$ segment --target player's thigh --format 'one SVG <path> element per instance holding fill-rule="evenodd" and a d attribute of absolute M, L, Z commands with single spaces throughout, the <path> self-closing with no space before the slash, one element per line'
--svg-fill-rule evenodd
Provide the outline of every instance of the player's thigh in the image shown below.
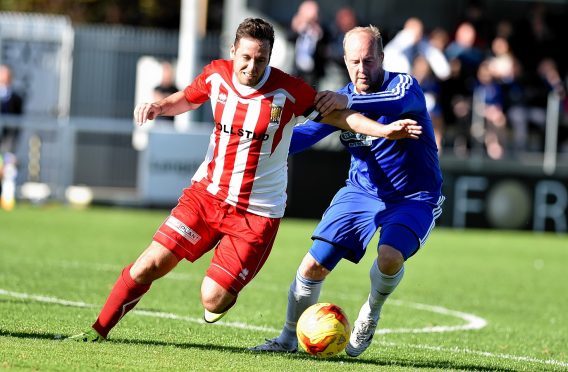
<path fill-rule="evenodd" d="M 222 234 L 217 229 L 213 228 L 222 217 L 222 213 L 223 203 L 210 195 L 198 191 L 190 187 L 185 190 L 178 203 L 154 235 L 153 240 L 157 242 L 174 253 L 180 259 L 184 258 L 193 262 L 217 245 Z"/>
<path fill-rule="evenodd" d="M 340 189 L 325 212 L 321 220 L 313 233 L 312 238 L 320 240 L 348 250 L 352 254 L 352 259 L 356 262 L 361 258 L 366 248 L 379 226 L 377 216 L 381 212 L 385 209 L 385 204 L 378 199 L 353 187 L 345 187 Z"/>
<path fill-rule="evenodd" d="M 414 201 L 405 201 L 405 202 L 389 205 L 386 211 L 380 216 L 381 230 L 379 245 L 389 245 L 401 252 L 405 260 L 414 255 L 427 240 L 431 231 L 435 225 L 435 220 L 441 211 L 441 207 L 424 202 Z"/>
<path fill-rule="evenodd" d="M 226 217 L 224 223 L 227 228 L 216 249 L 210 266 L 207 271 L 207 275 L 230 293 L 236 295 L 253 279 L 263 266 L 271 251 L 281 219 L 260 216 L 249 213 L 241 213 L 235 212 Z"/>
<path fill-rule="evenodd" d="M 336 266 L 341 260 L 349 255 L 349 251 L 345 248 L 333 244 L 316 238 L 313 242 L 308 254 L 304 258 L 300 266 L 300 273 L 305 277 L 312 280 L 323 280 Z"/>

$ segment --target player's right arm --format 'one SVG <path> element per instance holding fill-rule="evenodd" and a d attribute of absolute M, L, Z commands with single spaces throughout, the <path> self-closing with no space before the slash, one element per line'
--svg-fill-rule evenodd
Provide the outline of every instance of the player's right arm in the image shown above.
<path fill-rule="evenodd" d="M 404 74 L 400 74 L 390 82 L 388 88 L 384 91 L 364 94 L 344 93 L 339 93 L 328 91 L 319 92 L 316 96 L 315 107 L 324 117 L 335 110 L 350 109 L 359 112 L 373 113 L 376 116 L 401 116 L 420 111 L 425 103 L 423 94 L 417 82 L 410 75 Z"/>
<path fill-rule="evenodd" d="M 196 109 L 202 105 L 192 103 L 187 100 L 183 91 L 179 91 L 159 101 L 151 103 L 142 103 L 137 105 L 134 111 L 134 118 L 137 124 L 141 125 L 147 122 L 147 120 L 153 120 L 159 116 L 174 116 L 188 111 Z"/>
<path fill-rule="evenodd" d="M 364 116 L 363 114 L 350 110 L 335 110 L 330 114 L 318 120 L 322 123 L 328 124 L 344 130 L 379 138 L 385 138 L 391 140 L 396 140 L 408 138 L 418 139 L 422 132 L 422 127 L 416 121 L 409 119 L 403 119 L 395 121 L 389 124 L 381 124 Z"/>

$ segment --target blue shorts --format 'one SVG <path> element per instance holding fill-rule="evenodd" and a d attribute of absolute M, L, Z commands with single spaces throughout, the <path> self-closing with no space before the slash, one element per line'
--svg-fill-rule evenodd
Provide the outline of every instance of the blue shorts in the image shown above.
<path fill-rule="evenodd" d="M 387 244 L 400 251 L 405 260 L 414 254 L 424 244 L 435 224 L 435 220 L 441 213 L 442 196 L 438 204 L 423 201 L 411 200 L 405 200 L 394 203 L 386 203 L 358 188 L 348 185 L 338 191 L 313 234 L 314 243 L 309 253 L 321 264 L 331 271 L 342 257 L 356 263 L 361 260 L 371 239 L 378 229 L 381 228 L 379 245 Z"/>

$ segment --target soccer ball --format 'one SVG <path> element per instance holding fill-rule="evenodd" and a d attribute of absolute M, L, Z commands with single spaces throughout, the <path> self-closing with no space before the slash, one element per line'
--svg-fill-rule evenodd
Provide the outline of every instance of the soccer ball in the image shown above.
<path fill-rule="evenodd" d="M 318 357 L 325 358 L 333 356 L 342 351 L 346 346 L 349 339 L 350 331 L 350 324 L 344 312 L 339 306 L 329 303 L 317 303 L 306 309 L 300 317 L 297 324 L 297 336 L 299 345 L 308 353 Z"/>

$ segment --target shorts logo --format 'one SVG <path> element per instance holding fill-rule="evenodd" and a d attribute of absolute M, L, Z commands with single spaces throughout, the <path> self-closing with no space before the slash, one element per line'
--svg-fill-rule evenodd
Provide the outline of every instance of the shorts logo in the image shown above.
<path fill-rule="evenodd" d="M 246 268 L 245 268 L 239 273 L 239 277 L 243 280 L 246 280 L 247 275 L 249 274 L 249 270 Z"/>
<path fill-rule="evenodd" d="M 280 120 L 282 115 L 283 107 L 281 106 L 276 105 L 272 104 L 271 106 L 270 121 L 272 123 L 278 123 Z"/>
<path fill-rule="evenodd" d="M 187 240 L 193 244 L 196 244 L 202 237 L 189 227 L 182 222 L 176 218 L 171 216 L 166 220 L 165 225 L 171 228 L 177 232 L 181 235 Z"/>

